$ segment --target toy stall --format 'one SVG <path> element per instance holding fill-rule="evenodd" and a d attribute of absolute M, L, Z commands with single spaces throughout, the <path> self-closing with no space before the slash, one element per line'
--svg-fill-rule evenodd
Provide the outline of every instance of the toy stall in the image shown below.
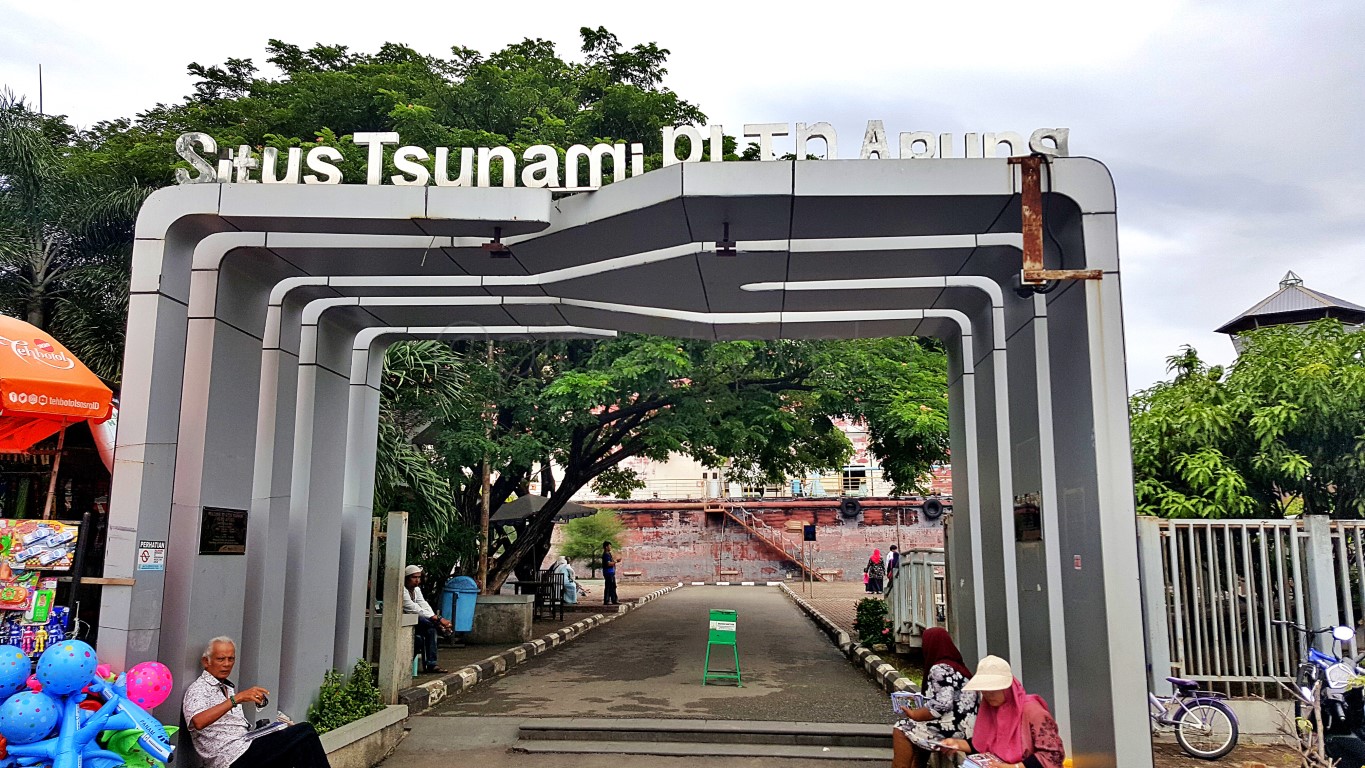
<path fill-rule="evenodd" d="M 59 575 L 71 570 L 80 538 L 80 527 L 78 523 L 30 519 L 0 519 L 0 644 L 18 647 L 29 657 L 36 660 L 51 644 L 66 640 L 73 628 L 70 606 L 55 605 Z"/>

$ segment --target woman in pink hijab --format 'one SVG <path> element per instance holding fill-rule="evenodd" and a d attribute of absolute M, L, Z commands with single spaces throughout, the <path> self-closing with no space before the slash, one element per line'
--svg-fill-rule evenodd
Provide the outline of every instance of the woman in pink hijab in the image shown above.
<path fill-rule="evenodd" d="M 943 749 L 986 755 L 994 758 L 993 765 L 1002 768 L 1062 768 L 1065 755 L 1057 725 L 1042 697 L 1025 693 L 1022 685 L 1013 675 L 1008 662 L 996 656 L 987 656 L 980 661 L 975 673 L 963 690 L 980 692 L 980 703 L 971 740 L 945 739 L 941 743 Z"/>
<path fill-rule="evenodd" d="M 886 572 L 879 549 L 874 549 L 867 565 L 864 570 L 866 575 L 865 588 L 868 593 L 882 595 L 882 587 Z"/>

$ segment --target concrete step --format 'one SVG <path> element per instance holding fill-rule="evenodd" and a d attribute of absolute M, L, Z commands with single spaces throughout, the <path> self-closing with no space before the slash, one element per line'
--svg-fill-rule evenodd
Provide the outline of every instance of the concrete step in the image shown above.
<path fill-rule="evenodd" d="M 892 760 L 892 748 L 799 746 L 776 744 L 725 744 L 670 742 L 638 742 L 567 740 L 559 741 L 547 740 L 543 741 L 522 741 L 513 746 L 512 751 L 531 754 L 643 755 L 648 756 L 713 758 L 718 757 L 780 759 L 823 760 L 837 761 L 845 765 L 875 764 L 884 766 Z"/>
<path fill-rule="evenodd" d="M 889 749 L 891 745 L 891 726 L 880 724 L 819 723 L 768 721 L 693 720 L 639 718 L 547 718 L 521 722 L 518 736 L 522 743 L 541 741 L 579 741 L 651 744 L 765 745 L 821 748 L 825 747 Z"/>

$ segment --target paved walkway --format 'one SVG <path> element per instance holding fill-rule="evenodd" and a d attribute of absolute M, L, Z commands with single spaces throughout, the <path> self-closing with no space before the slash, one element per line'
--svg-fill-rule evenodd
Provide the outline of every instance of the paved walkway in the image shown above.
<path fill-rule="evenodd" d="M 856 604 L 860 599 L 876 596 L 867 593 L 861 583 L 849 581 L 836 582 L 796 583 L 787 585 L 791 589 L 824 615 L 847 632 L 856 641 L 854 622 L 856 615 Z"/>
<path fill-rule="evenodd" d="M 384 765 L 419 768 L 465 764 L 486 768 L 525 767 L 528 757 L 507 752 L 516 741 L 516 724 L 533 717 L 651 717 L 863 723 L 891 723 L 886 696 L 861 670 L 848 662 L 793 603 L 774 587 L 686 587 L 510 671 L 506 676 L 480 685 L 411 720 L 412 732 Z M 736 609 L 743 688 L 727 684 L 701 684 L 710 608 Z M 631 756 L 631 765 L 652 768 L 705 764 L 693 759 Z M 550 764 L 567 768 L 601 765 L 601 758 L 556 755 Z M 726 759 L 726 766 L 759 766 L 764 761 Z M 798 768 L 801 762 L 783 763 Z"/>
<path fill-rule="evenodd" d="M 522 666 L 502 678 L 478 686 L 432 711 L 435 716 L 480 715 L 536 717 L 666 717 L 862 723 L 889 722 L 888 697 L 839 653 L 798 608 L 774 587 L 686 587 Z M 701 683 L 710 607 L 738 610 L 738 643 L 744 687 Z"/>
<path fill-rule="evenodd" d="M 858 668 L 849 663 L 777 589 L 762 587 L 686 587 L 519 667 L 502 678 L 482 684 L 409 721 L 412 732 L 384 764 L 385 768 L 445 768 L 453 764 L 495 768 L 525 768 L 528 762 L 540 762 L 560 768 L 599 768 L 604 757 L 571 755 L 529 756 L 510 752 L 517 743 L 517 724 L 534 717 L 647 717 L 890 723 L 885 696 Z M 707 609 L 714 607 L 738 609 L 740 653 L 745 686 L 699 685 L 705 649 Z M 813 604 L 833 621 L 851 631 L 856 601 L 866 596 L 860 583 L 814 584 Z M 710 765 L 743 768 L 771 765 L 771 760 L 674 758 L 637 755 L 626 758 L 634 768 L 680 768 Z M 1247 764 L 1288 765 L 1289 749 L 1243 746 L 1218 763 L 1233 768 Z M 1156 744 L 1155 768 L 1200 768 L 1208 763 L 1192 760 L 1170 744 Z M 442 651 L 443 664 L 478 660 L 502 650 L 492 645 Z M 660 585 L 628 585 L 620 590 L 623 602 L 652 591 Z M 783 768 L 807 768 L 807 761 L 783 760 Z M 557 622 L 537 622 L 537 633 L 555 630 Z M 809 768 L 829 768 L 829 761 L 809 761 Z M 579 617 L 565 615 L 567 624 Z"/>
<path fill-rule="evenodd" d="M 576 622 L 595 613 L 607 612 L 610 608 L 601 604 L 602 580 L 579 579 L 580 583 L 588 587 L 591 593 L 588 600 L 583 601 L 574 609 L 565 611 L 563 619 L 547 618 L 536 618 L 533 625 L 532 638 L 538 638 Z M 438 650 L 439 664 L 447 670 L 456 670 L 463 666 L 479 662 L 519 644 L 511 644 L 442 646 Z M 669 584 L 630 582 L 618 586 L 618 597 L 622 603 L 628 603 Z M 433 679 L 439 675 L 422 673 L 413 679 L 411 685 L 417 685 Z"/>

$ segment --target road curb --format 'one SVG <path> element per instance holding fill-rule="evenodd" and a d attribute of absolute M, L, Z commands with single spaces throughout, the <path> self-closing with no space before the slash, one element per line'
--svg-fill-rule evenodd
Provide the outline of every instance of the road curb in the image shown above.
<path fill-rule="evenodd" d="M 408 705 L 410 716 L 415 716 L 433 707 L 445 699 L 470 689 L 481 682 L 499 677 L 511 669 L 572 640 L 595 628 L 611 622 L 644 605 L 684 586 L 680 583 L 674 586 L 665 587 L 621 605 L 618 613 L 598 613 L 536 639 L 507 649 L 494 655 L 413 687 L 400 690 L 397 703 Z"/>
<path fill-rule="evenodd" d="M 694 581 L 692 582 L 684 582 L 679 586 L 753 586 L 770 587 L 783 586 L 785 582 L 777 581 L 714 581 L 710 582 L 700 581 Z"/>
<path fill-rule="evenodd" d="M 867 648 L 852 641 L 849 634 L 791 589 L 785 584 L 779 584 L 781 590 L 807 614 L 817 626 L 847 658 L 862 668 L 884 691 L 918 691 L 918 686 Z"/>

